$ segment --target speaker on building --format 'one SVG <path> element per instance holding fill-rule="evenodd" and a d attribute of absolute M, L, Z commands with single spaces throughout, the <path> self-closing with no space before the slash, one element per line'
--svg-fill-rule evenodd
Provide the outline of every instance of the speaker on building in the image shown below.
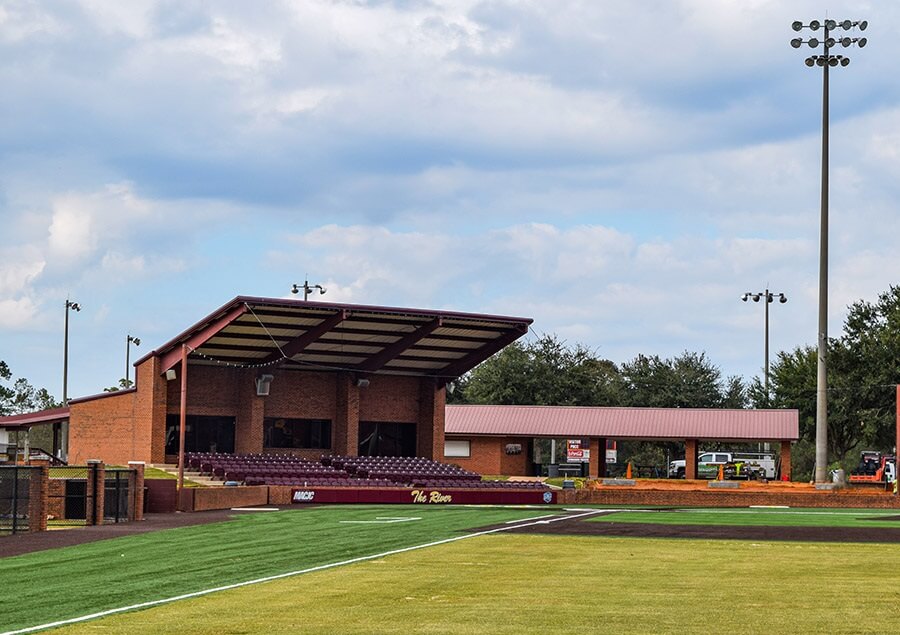
<path fill-rule="evenodd" d="M 270 392 L 270 385 L 275 376 L 268 374 L 263 374 L 256 378 L 256 392 L 257 396 L 268 396 Z"/>

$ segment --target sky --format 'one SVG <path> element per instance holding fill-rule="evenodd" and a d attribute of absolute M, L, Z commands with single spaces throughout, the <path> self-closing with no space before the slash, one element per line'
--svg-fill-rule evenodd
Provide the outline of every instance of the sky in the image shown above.
<path fill-rule="evenodd" d="M 534 318 L 532 338 L 549 333 L 620 364 L 642 354 L 670 357 L 686 351 L 703 352 L 725 375 L 762 376 L 765 304 L 740 301 L 744 291 L 785 293 L 789 302 L 770 305 L 770 346 L 774 353 L 816 342 L 821 171 L 822 71 L 803 64 L 812 48 L 791 49 L 792 21 L 825 20 L 822 3 L 811 0 L 373 0 L 235 1 L 1 0 L 0 10 L 0 356 L 14 374 L 61 397 L 66 298 L 80 303 L 69 324 L 69 397 L 94 394 L 124 377 L 127 335 L 140 337 L 132 362 L 238 295 L 290 298 L 290 285 L 308 280 L 328 289 L 323 301 L 501 314 Z M 868 47 L 843 50 L 853 61 L 830 72 L 830 184 L 829 335 L 838 335 L 850 303 L 873 299 L 900 279 L 896 216 L 900 182 L 900 88 L 894 63 L 900 55 L 900 3 L 833 2 L 826 17 L 869 21 Z"/>

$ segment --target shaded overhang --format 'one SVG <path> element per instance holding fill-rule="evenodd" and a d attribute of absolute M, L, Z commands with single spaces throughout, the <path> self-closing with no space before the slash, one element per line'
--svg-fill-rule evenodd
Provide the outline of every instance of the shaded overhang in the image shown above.
<path fill-rule="evenodd" d="M 738 442 L 768 440 L 793 441 L 799 439 L 799 411 L 792 409 L 772 410 L 594 407 L 483 405 L 447 405 L 445 416 L 445 435 L 552 437 L 589 437 L 628 440 L 682 441 L 688 439 L 704 441 L 731 441 Z"/>
<path fill-rule="evenodd" d="M 50 424 L 68 422 L 70 411 L 68 407 L 62 407 L 30 413 L 0 417 L 0 428 L 11 429 L 27 429 L 33 426 L 38 425 Z"/>
<path fill-rule="evenodd" d="M 137 361 L 136 365 L 153 356 L 160 357 L 160 373 L 172 368 L 181 361 L 182 345 L 186 345 L 191 363 L 246 367 L 355 372 L 360 375 L 375 373 L 434 377 L 439 384 L 444 384 L 463 374 L 528 332 L 532 319 L 492 315 L 389 307 L 323 303 L 314 301 L 239 296 L 157 349 Z"/>

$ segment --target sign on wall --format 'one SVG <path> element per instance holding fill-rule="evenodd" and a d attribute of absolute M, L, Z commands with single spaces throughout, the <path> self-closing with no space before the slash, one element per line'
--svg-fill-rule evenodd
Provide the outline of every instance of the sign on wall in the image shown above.
<path fill-rule="evenodd" d="M 572 463 L 588 463 L 590 460 L 590 449 L 588 444 L 584 443 L 582 439 L 567 439 L 567 462 Z"/>

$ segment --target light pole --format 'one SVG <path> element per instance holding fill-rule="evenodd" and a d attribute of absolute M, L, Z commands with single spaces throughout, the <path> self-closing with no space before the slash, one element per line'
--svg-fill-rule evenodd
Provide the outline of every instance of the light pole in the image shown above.
<path fill-rule="evenodd" d="M 62 393 L 63 406 L 68 406 L 67 385 L 68 361 L 68 342 L 69 320 L 69 313 L 70 309 L 77 312 L 80 312 L 81 308 L 79 304 L 67 298 L 65 305 L 66 310 L 65 315 L 64 346 L 64 358 L 63 381 L 63 395 Z"/>
<path fill-rule="evenodd" d="M 766 406 L 768 407 L 770 398 L 769 379 L 769 304 L 773 302 L 777 298 L 780 304 L 787 303 L 787 298 L 783 293 L 775 294 L 767 289 L 764 292 L 758 293 L 747 292 L 742 295 L 741 299 L 745 302 L 751 299 L 755 302 L 759 302 L 762 299 L 765 305 L 765 335 L 764 372 L 765 384 Z"/>
<path fill-rule="evenodd" d="M 832 55 L 829 50 L 838 44 L 845 48 L 855 45 L 863 48 L 868 41 L 863 37 L 833 37 L 832 32 L 839 28 L 846 32 L 857 28 L 863 32 L 869 24 L 865 21 L 837 20 L 827 19 L 822 22 L 813 19 L 808 25 L 796 20 L 792 24 L 792 30 L 799 32 L 805 28 L 815 31 L 824 30 L 824 39 L 820 42 L 815 36 L 806 40 L 795 38 L 791 40 L 791 47 L 799 48 L 805 43 L 811 48 L 823 47 L 823 54 L 807 57 L 805 62 L 808 67 L 819 66 L 823 71 L 821 197 L 819 285 L 817 368 L 816 447 L 815 483 L 824 483 L 827 479 L 827 311 L 828 269 L 828 177 L 829 123 L 829 67 L 846 66 L 851 62 L 848 56 Z"/>
<path fill-rule="evenodd" d="M 314 290 L 318 289 L 320 295 L 325 294 L 327 290 L 319 284 L 311 285 L 309 283 L 306 279 L 302 285 L 294 284 L 292 286 L 291 292 L 294 294 L 298 294 L 302 289 L 304 297 L 303 298 L 305 302 L 308 298 L 308 297 Z"/>
<path fill-rule="evenodd" d="M 130 383 L 131 383 L 129 378 L 130 374 L 130 346 L 132 343 L 136 346 L 140 346 L 141 341 L 138 337 L 134 337 L 129 334 L 128 333 L 126 343 L 126 365 L 125 386 L 126 388 L 130 387 Z"/>

